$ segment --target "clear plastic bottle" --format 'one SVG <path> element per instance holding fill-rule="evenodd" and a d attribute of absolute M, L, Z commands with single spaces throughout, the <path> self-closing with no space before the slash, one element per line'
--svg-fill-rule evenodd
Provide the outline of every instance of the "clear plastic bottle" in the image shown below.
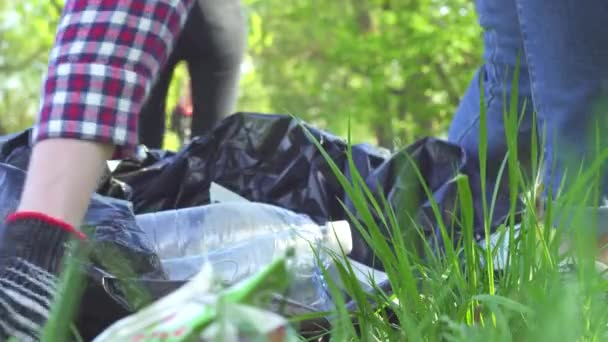
<path fill-rule="evenodd" d="M 263 234 L 275 233 L 291 229 L 301 229 L 314 230 L 319 228 L 307 215 L 298 214 L 286 209 L 267 204 L 252 202 L 227 202 L 196 207 L 137 215 L 137 223 L 152 240 L 161 259 L 197 255 L 222 249 Z"/>
<path fill-rule="evenodd" d="M 295 257 L 289 267 L 294 275 L 293 289 L 298 289 L 291 298 L 304 301 L 309 305 L 315 297 L 318 304 L 313 306 L 324 310 L 328 302 L 326 294 L 320 285 L 323 281 L 319 274 L 317 258 L 327 267 L 332 259 L 324 252 L 326 248 L 337 254 L 348 253 L 352 250 L 352 238 L 350 228 L 346 221 L 329 222 L 322 226 L 317 225 L 308 216 L 297 214 L 289 210 L 266 204 L 251 202 L 228 202 L 198 207 L 140 215 L 137 218 L 138 225 L 147 232 L 157 247 L 163 267 L 172 280 L 185 280 L 197 273 L 204 262 L 209 262 L 212 267 L 214 276 L 227 285 L 231 285 L 254 274 L 277 258 L 284 256 L 288 249 L 295 250 Z"/>

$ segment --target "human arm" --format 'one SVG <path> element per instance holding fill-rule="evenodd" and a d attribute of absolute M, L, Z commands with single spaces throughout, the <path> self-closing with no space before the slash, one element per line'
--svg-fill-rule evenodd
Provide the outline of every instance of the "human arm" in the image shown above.
<path fill-rule="evenodd" d="M 18 210 L 7 219 L 0 234 L 0 336 L 4 338 L 14 334 L 20 340 L 35 339 L 41 326 L 45 323 L 54 293 L 64 251 L 63 245 L 70 236 L 85 237 L 78 229 L 90 201 L 90 197 L 102 173 L 105 161 L 112 156 L 125 157 L 134 153 L 137 142 L 137 115 L 185 20 L 194 0 L 103 0 L 99 1 L 67 0 L 59 26 L 43 86 L 39 119 L 33 133 L 33 148 L 25 184 Z"/>

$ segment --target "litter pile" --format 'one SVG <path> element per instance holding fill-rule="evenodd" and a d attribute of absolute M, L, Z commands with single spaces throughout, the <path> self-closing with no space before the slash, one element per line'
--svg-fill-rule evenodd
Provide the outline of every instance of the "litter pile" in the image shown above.
<path fill-rule="evenodd" d="M 90 340 L 114 323 L 168 295 L 173 295 L 195 280 L 204 265 L 211 265 L 215 275 L 227 286 L 242 286 L 248 282 L 262 281 L 256 277 L 292 248 L 297 252 L 293 262 L 288 264 L 291 272 L 298 275 L 281 296 L 274 299 L 283 303 L 281 315 L 292 316 L 304 313 L 331 311 L 333 303 L 318 263 L 332 271 L 332 259 L 326 254 L 314 255 L 301 238 L 329 252 L 345 252 L 361 274 L 360 280 L 366 290 L 375 291 L 367 276 L 374 272 L 378 286 L 390 292 L 390 287 L 380 265 L 354 225 L 347 212 L 356 212 L 325 157 L 314 142 L 318 141 L 329 157 L 348 179 L 359 174 L 375 197 L 385 196 L 393 209 L 415 208 L 417 220 L 427 239 L 438 251 L 443 247 L 436 220 L 423 186 L 427 185 L 447 224 L 454 211 L 457 193 L 454 177 L 461 172 L 472 178 L 470 184 L 479 184 L 478 178 L 461 148 L 438 139 L 424 138 L 394 154 L 363 144 L 350 146 L 341 139 L 284 115 L 237 113 L 227 118 L 210 134 L 197 138 L 177 153 L 144 149 L 138 158 L 118 161 L 110 168 L 93 197 L 85 219 L 87 225 L 94 227 L 92 260 L 85 268 L 89 280 L 76 324 L 85 339 Z M 15 209 L 27 166 L 30 151 L 28 131 L 0 138 L 0 220 Z M 330 325 L 330 317 L 302 322 L 299 333 L 315 332 Z M 494 217 L 497 224 L 506 212 L 507 204 L 502 208 L 499 201 Z M 253 308 L 236 305 L 231 307 L 246 317 Z M 476 227 L 481 227 L 481 210 L 476 210 Z M 129 290 L 135 286 L 145 291 L 141 297 Z M 268 323 L 281 321 L 268 311 Z M 111 267 L 111 262 L 117 258 L 123 267 Z M 267 332 L 282 325 L 278 323 L 263 331 Z M 475 236 L 481 240 L 484 232 L 480 230 Z M 420 236 L 412 232 L 412 240 Z"/>

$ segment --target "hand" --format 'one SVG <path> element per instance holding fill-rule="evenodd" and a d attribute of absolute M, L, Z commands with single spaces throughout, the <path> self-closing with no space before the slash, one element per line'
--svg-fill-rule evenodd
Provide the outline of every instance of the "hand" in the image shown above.
<path fill-rule="evenodd" d="M 70 233 L 58 223 L 41 215 L 25 214 L 29 217 L 17 216 L 8 219 L 0 234 L 0 340 L 5 341 L 14 336 L 19 341 L 38 341 L 41 331 L 49 317 L 52 301 L 57 290 L 61 261 Z"/>

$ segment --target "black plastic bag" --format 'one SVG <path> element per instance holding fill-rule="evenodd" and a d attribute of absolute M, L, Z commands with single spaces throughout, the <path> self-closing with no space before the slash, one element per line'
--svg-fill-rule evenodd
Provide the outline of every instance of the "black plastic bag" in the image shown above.
<path fill-rule="evenodd" d="M 151 152 L 139 168 L 135 167 L 137 162 L 130 160 L 122 162 L 113 173 L 113 178 L 128 184 L 132 189 L 132 194 L 127 198 L 133 202 L 135 213 L 141 213 L 209 204 L 209 190 L 211 182 L 215 182 L 252 201 L 274 204 L 284 208 L 307 214 L 316 221 L 324 222 L 331 218 L 344 218 L 344 211 L 337 199 L 343 198 L 343 192 L 336 178 L 318 149 L 309 139 L 298 121 L 288 116 L 244 113 L 238 113 L 227 118 L 210 134 L 196 139 L 176 154 L 167 156 L 153 163 L 149 162 L 159 156 L 158 152 Z M 307 125 L 308 130 L 317 138 L 335 162 L 343 168 L 345 162 L 347 145 L 343 140 Z M 359 163 L 362 168 L 373 169 L 385 160 L 383 156 L 367 147 L 354 147 L 361 151 Z"/>
<path fill-rule="evenodd" d="M 377 202 L 382 206 L 383 196 L 398 220 L 400 228 L 413 244 L 421 253 L 425 249 L 420 245 L 424 242 L 419 240 L 420 234 L 414 229 L 421 229 L 426 240 L 432 247 L 440 248 L 441 242 L 436 214 L 433 213 L 427 191 L 432 194 L 432 198 L 437 204 L 444 224 L 449 225 L 456 202 L 457 186 L 453 180 L 455 176 L 462 172 L 467 160 L 464 151 L 457 146 L 434 138 L 424 138 L 407 147 L 387 160 L 364 178 L 366 186 L 370 189 Z M 367 248 L 354 248 L 353 257 L 368 264 L 372 262 L 373 254 Z M 378 215 L 388 215 L 386 211 L 379 213 L 372 210 L 378 224 L 385 232 L 391 228 L 382 225 Z M 348 202 L 350 212 L 357 213 L 352 203 Z M 426 184 L 427 190 L 422 186 Z"/>
<path fill-rule="evenodd" d="M 123 286 L 131 282 L 148 284 L 154 300 L 180 284 L 165 279 L 153 247 L 134 223 L 133 214 L 189 207 L 208 204 L 210 184 L 215 182 L 252 201 L 274 204 L 309 216 L 321 224 L 329 220 L 349 219 L 340 201 L 351 211 L 353 207 L 326 161 L 298 121 L 290 116 L 249 113 L 237 113 L 227 118 L 209 134 L 198 138 L 177 153 L 153 150 L 147 152 L 143 158 L 121 161 L 115 172 L 109 173 L 97 191 L 103 196 L 94 196 L 86 221 L 96 226 L 94 258 L 87 272 L 90 279 L 79 318 L 79 328 L 84 329 L 86 339 L 130 312 Z M 352 146 L 355 168 L 376 196 L 385 195 L 396 211 L 409 210 L 415 214 L 429 241 L 441 248 L 436 219 L 430 208 L 428 198 L 422 189 L 422 184 L 412 165 L 416 165 L 424 182 L 429 188 L 447 224 L 454 213 L 457 194 L 454 178 L 460 172 L 470 177 L 475 205 L 476 222 L 480 222 L 481 197 L 476 186 L 480 180 L 477 168 L 468 160 L 460 147 L 437 139 L 425 138 L 390 156 L 381 150 L 367 145 Z M 14 168 L 5 166 L 6 174 L 19 174 L 9 186 L 0 188 L 0 203 L 4 204 L 2 213 L 9 212 L 11 204 L 16 205 L 16 194 L 20 193 L 24 174 L 17 171 L 26 169 L 30 151 L 28 131 L 0 139 L 0 162 L 11 164 Z M 315 137 L 346 176 L 351 177 L 354 171 L 348 168 L 346 142 L 328 133 L 306 125 L 306 129 Z M 136 270 L 136 277 L 108 271 L 103 264 L 104 256 L 113 256 L 119 252 Z M 353 229 L 354 247 L 351 258 L 367 265 L 375 265 L 374 256 L 357 231 Z M 132 209 L 125 203 L 115 199 L 123 199 L 132 202 Z M 454 237 L 459 235 L 459 227 L 453 226 Z M 484 232 L 480 228 L 476 237 L 481 238 Z M 92 306 L 104 309 L 91 310 Z"/>
<path fill-rule="evenodd" d="M 310 139 L 299 121 L 289 116 L 251 113 L 237 113 L 227 118 L 209 134 L 198 138 L 177 153 L 159 150 L 148 150 L 142 159 L 122 160 L 115 171 L 107 174 L 97 191 L 106 196 L 132 201 L 135 214 L 209 204 L 209 184 L 215 182 L 252 201 L 268 203 L 308 215 L 320 224 L 328 220 L 348 219 L 340 200 L 346 203 L 348 210 L 355 211 L 324 158 Z M 416 217 L 431 241 L 441 247 L 441 240 L 437 230 L 437 221 L 418 177 L 413 173 L 411 161 L 418 166 L 423 179 L 428 186 L 444 217 L 444 223 L 451 223 L 457 192 L 453 179 L 459 172 L 469 176 L 474 198 L 476 235 L 480 240 L 483 236 L 481 193 L 478 168 L 475 161 L 468 160 L 460 147 L 435 138 L 424 138 L 391 156 L 379 149 L 366 144 L 354 145 L 351 150 L 356 169 L 377 197 L 385 195 L 395 210 L 417 210 Z M 0 161 L 25 169 L 29 158 L 29 130 L 0 139 Z M 315 137 L 346 176 L 351 176 L 346 159 L 347 144 L 344 140 L 305 124 L 306 129 Z M 492 227 L 496 227 L 508 212 L 508 189 L 502 189 L 498 194 Z M 352 257 L 369 265 L 373 257 L 355 230 L 355 247 Z M 459 227 L 450 227 L 458 238 Z"/>
<path fill-rule="evenodd" d="M 122 161 L 109 179 L 117 185 L 105 185 L 108 193 L 125 193 L 125 198 L 133 202 L 135 213 L 141 213 L 209 204 L 209 190 L 211 182 L 217 183 L 252 201 L 268 203 L 308 215 L 319 223 L 334 220 L 349 219 L 341 200 L 351 212 L 356 212 L 325 159 L 306 133 L 306 129 L 318 140 L 334 162 L 347 177 L 351 177 L 354 170 L 350 170 L 347 160 L 347 144 L 344 140 L 308 125 L 302 126 L 300 121 L 286 115 L 270 115 L 251 113 L 238 113 L 226 118 L 212 133 L 198 138 L 175 154 L 149 150 L 144 159 Z M 422 180 L 428 186 L 446 224 L 454 224 L 452 217 L 457 197 L 456 184 L 452 181 L 457 174 L 463 173 L 478 181 L 476 170 L 470 167 L 463 148 L 435 138 L 423 138 L 392 156 L 379 149 L 364 144 L 352 146 L 352 155 L 356 169 L 377 198 L 384 195 L 396 211 L 412 210 L 429 239 L 440 250 L 442 245 L 436 218 L 431 209 L 427 194 L 423 191 Z M 368 265 L 373 265 L 373 254 L 355 229 L 353 258 Z M 482 238 L 481 197 L 474 195 L 476 211 L 477 237 Z M 453 225 L 454 237 L 459 237 L 459 228 Z M 418 167 L 421 177 L 414 172 L 413 165 Z M 501 218 L 500 214 L 495 216 L 496 223 Z M 129 193 L 119 190 L 129 187 Z M 412 238 L 419 235 L 412 232 Z M 499 202 L 497 208 L 502 208 Z"/>
<path fill-rule="evenodd" d="M 27 169 L 31 150 L 30 145 L 30 140 L 31 130 L 29 129 L 18 133 L 5 136 L 0 136 L 0 162 L 11 165 L 23 170 Z"/>
<path fill-rule="evenodd" d="M 0 227 L 5 221 L 8 215 L 15 211 L 19 203 L 20 194 L 21 194 L 25 180 L 25 174 L 23 170 L 11 165 L 0 163 Z"/>

